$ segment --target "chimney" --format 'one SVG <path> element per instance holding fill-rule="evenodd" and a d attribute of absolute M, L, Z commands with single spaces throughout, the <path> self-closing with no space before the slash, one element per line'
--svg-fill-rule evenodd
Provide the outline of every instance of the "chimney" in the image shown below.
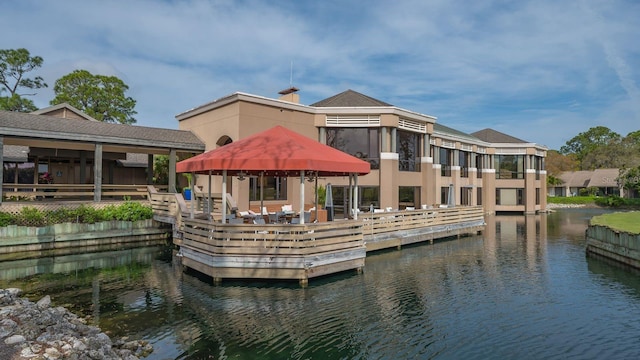
<path fill-rule="evenodd" d="M 295 87 L 291 87 L 286 89 L 279 92 L 280 95 L 279 100 L 287 101 L 289 102 L 296 103 L 300 103 L 299 96 L 296 92 L 300 90 L 299 89 Z"/>

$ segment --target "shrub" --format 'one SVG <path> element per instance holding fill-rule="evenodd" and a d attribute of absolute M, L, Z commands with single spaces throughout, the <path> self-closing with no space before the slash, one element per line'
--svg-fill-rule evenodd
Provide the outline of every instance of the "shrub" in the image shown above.
<path fill-rule="evenodd" d="M 625 205 L 625 200 L 622 198 L 618 196 L 606 196 L 608 197 L 604 197 L 596 198 L 596 204 L 600 206 L 614 207 L 618 207 L 624 205 Z"/>
<path fill-rule="evenodd" d="M 0 227 L 11 225 L 28 226 L 32 226 L 39 227 L 61 223 L 94 223 L 102 221 L 116 220 L 127 221 L 135 221 L 149 219 L 153 218 L 153 212 L 151 207 L 135 202 L 126 202 L 120 206 L 111 205 L 101 210 L 83 205 L 75 209 L 62 209 L 51 211 L 41 211 L 32 207 L 24 207 L 19 214 L 15 215 L 7 213 L 0 212 Z"/>
<path fill-rule="evenodd" d="M 0 212 L 0 227 L 4 227 L 9 225 L 12 224 L 13 217 L 12 215 L 8 213 Z"/>

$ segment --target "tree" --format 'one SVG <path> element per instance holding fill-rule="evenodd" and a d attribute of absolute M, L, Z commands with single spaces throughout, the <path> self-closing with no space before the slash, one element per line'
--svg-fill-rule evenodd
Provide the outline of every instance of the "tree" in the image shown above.
<path fill-rule="evenodd" d="M 50 103 L 54 105 L 66 102 L 98 120 L 106 122 L 128 124 L 132 124 L 137 121 L 132 117 L 137 113 L 134 109 L 136 102 L 133 98 L 125 96 L 125 93 L 129 88 L 122 80 L 115 76 L 95 75 L 86 70 L 76 70 L 62 77 L 55 82 L 54 89 L 56 96 Z"/>
<path fill-rule="evenodd" d="M 0 86 L 1 84 L 0 93 L 7 91 L 9 95 L 0 97 L 0 109 L 12 111 L 28 112 L 38 110 L 32 101 L 22 97 L 34 94 L 18 94 L 20 88 L 31 89 L 39 89 L 47 86 L 42 77 L 26 78 L 25 74 L 40 67 L 43 62 L 43 58 L 38 56 L 31 56 L 28 50 L 21 48 L 19 49 L 8 49 L 0 50 Z"/>
<path fill-rule="evenodd" d="M 547 154 L 545 167 L 549 175 L 558 176 L 563 172 L 569 171 L 573 171 L 578 170 L 579 166 L 578 162 L 573 154 L 565 155 L 560 154 L 557 150 L 549 150 Z"/>
<path fill-rule="evenodd" d="M 620 141 L 621 136 L 608 128 L 603 126 L 598 126 L 591 128 L 585 132 L 580 133 L 570 140 L 566 142 L 566 145 L 562 146 L 559 152 L 564 155 L 575 154 L 577 160 L 578 160 L 581 169 L 585 169 L 583 162 L 584 158 L 597 147 L 600 146 L 609 144 L 613 142 Z"/>

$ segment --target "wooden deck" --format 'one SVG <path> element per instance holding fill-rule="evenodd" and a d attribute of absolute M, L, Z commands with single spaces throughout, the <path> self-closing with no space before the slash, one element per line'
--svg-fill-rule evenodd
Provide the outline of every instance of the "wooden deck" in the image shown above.
<path fill-rule="evenodd" d="M 150 186 L 149 200 L 154 210 L 154 219 L 174 224 L 174 243 L 180 247 L 183 265 L 210 276 L 217 282 L 228 278 L 281 279 L 295 279 L 305 286 L 311 278 L 354 269 L 360 272 L 363 268 L 367 252 L 388 248 L 399 248 L 403 245 L 480 232 L 484 229 L 483 207 L 461 207 L 375 213 L 361 213 L 358 220 L 342 220 L 330 222 L 302 224 L 224 224 L 209 219 L 219 219 L 221 215 L 217 211 L 221 202 L 221 197 L 214 198 L 213 212 L 203 212 L 203 207 L 191 214 L 191 206 L 185 202 L 180 194 L 158 193 Z"/>

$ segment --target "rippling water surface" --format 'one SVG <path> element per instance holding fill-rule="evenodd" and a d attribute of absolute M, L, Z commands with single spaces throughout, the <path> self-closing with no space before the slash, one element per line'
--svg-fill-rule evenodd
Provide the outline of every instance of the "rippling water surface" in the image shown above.
<path fill-rule="evenodd" d="M 566 358 L 585 359 L 640 358 L 640 278 L 638 272 L 585 256 L 584 235 L 587 221 L 598 210 L 572 209 L 538 216 L 498 216 L 487 219 L 488 228 L 483 235 L 369 254 L 363 275 L 350 272 L 311 281 L 308 288 L 300 288 L 296 282 L 224 282 L 219 286 L 213 286 L 210 279 L 191 273 L 184 273 L 170 250 L 142 249 L 102 254 L 102 270 L 89 260 L 72 261 L 57 274 L 43 274 L 0 281 L 0 285 L 23 287 L 35 300 L 44 294 L 51 294 L 55 303 L 83 314 L 112 335 L 144 338 L 155 346 L 149 359 L 529 359 Z M 22 263 L 28 274 L 39 271 Z M 20 264 L 16 265 L 15 277 L 20 277 Z"/>

